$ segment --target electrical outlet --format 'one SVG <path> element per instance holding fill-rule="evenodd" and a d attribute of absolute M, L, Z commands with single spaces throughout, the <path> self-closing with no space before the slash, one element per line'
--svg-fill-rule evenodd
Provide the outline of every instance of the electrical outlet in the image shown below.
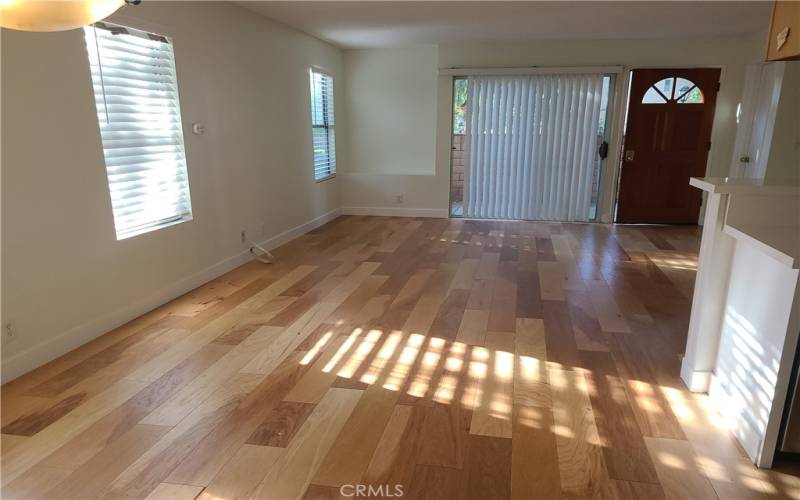
<path fill-rule="evenodd" d="M 16 325 L 14 321 L 9 321 L 4 324 L 3 329 L 3 340 L 6 342 L 11 342 L 16 339 L 17 333 Z"/>
<path fill-rule="evenodd" d="M 395 202 L 398 204 L 403 204 L 404 200 L 404 194 L 397 194 L 395 197 Z"/>
<path fill-rule="evenodd" d="M 245 244 L 247 240 L 247 237 L 246 230 L 241 230 L 240 237 L 240 242 L 243 244 Z"/>

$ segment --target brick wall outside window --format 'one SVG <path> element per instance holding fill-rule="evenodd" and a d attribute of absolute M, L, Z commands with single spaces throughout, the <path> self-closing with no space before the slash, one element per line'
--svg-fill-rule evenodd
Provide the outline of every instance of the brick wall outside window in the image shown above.
<path fill-rule="evenodd" d="M 463 134 L 453 135 L 452 165 L 451 182 L 451 201 L 455 202 L 459 202 L 463 201 L 463 196 L 465 169 L 464 149 L 465 137 Z"/>

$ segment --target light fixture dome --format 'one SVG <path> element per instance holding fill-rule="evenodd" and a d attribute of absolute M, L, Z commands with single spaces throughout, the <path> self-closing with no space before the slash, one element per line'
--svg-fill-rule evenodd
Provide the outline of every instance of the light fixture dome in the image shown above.
<path fill-rule="evenodd" d="M 70 30 L 96 22 L 108 16 L 125 4 L 125 0 L 0 0 L 0 26 L 17 30 L 45 32 Z"/>

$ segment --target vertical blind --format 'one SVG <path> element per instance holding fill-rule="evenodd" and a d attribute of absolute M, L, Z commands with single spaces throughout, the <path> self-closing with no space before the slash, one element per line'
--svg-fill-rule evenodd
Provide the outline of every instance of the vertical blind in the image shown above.
<path fill-rule="evenodd" d="M 191 205 L 172 42 L 165 37 L 105 23 L 98 23 L 84 28 L 117 237 L 123 239 L 168 225 L 191 219 Z"/>
<path fill-rule="evenodd" d="M 593 170 L 598 148 L 598 133 L 603 83 L 603 74 L 567 74 L 563 75 L 501 76 L 472 76 L 467 79 L 464 215 L 468 217 L 574 221 L 589 221 Z"/>
<path fill-rule="evenodd" d="M 332 177 L 336 174 L 336 164 L 333 78 L 329 75 L 312 69 L 310 73 L 311 93 L 311 111 L 314 160 L 314 174 L 315 180 L 320 181 Z"/>

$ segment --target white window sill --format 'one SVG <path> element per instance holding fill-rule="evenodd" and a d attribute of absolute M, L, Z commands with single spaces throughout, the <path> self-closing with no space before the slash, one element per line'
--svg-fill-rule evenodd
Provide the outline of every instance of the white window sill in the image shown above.
<path fill-rule="evenodd" d="M 319 183 L 335 178 L 336 176 L 335 172 L 334 174 L 329 175 L 315 180 L 316 183 Z"/>
<path fill-rule="evenodd" d="M 186 222 L 192 221 L 193 219 L 192 214 L 186 214 L 176 219 L 140 229 L 121 234 L 117 233 L 117 241 L 120 241 L 151 232 L 180 224 Z"/>

